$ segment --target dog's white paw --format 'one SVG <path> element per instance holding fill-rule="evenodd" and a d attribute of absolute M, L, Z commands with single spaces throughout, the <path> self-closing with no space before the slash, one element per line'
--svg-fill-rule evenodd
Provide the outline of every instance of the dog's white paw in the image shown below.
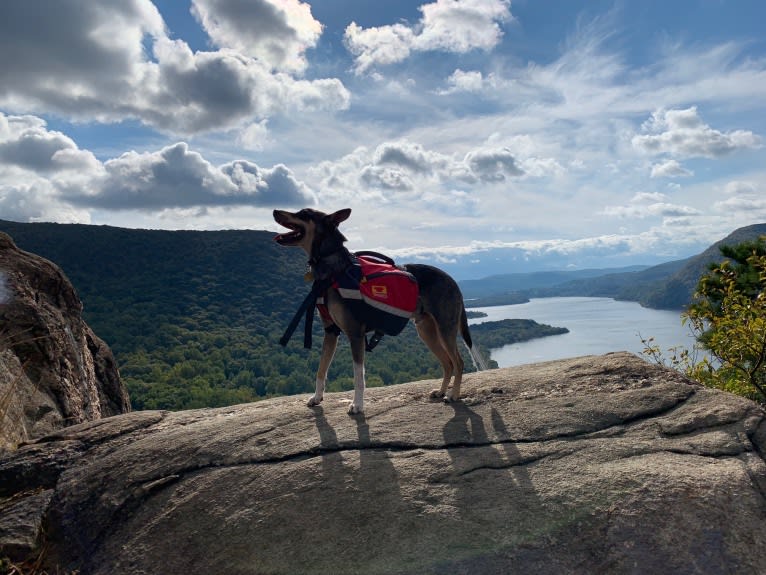
<path fill-rule="evenodd" d="M 313 407 L 318 405 L 322 402 L 323 398 L 323 397 L 315 395 L 311 397 L 307 403 L 308 408 L 309 407 Z"/>
<path fill-rule="evenodd" d="M 363 414 L 364 410 L 363 405 L 358 405 L 352 402 L 349 407 L 348 412 L 349 415 L 352 415 Z"/>
<path fill-rule="evenodd" d="M 443 396 L 443 399 L 444 403 L 450 403 L 459 401 L 459 396 L 455 397 L 451 390 L 448 393 Z"/>

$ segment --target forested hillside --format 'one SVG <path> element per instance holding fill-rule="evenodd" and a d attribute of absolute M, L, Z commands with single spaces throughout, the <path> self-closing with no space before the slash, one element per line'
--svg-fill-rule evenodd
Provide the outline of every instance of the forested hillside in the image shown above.
<path fill-rule="evenodd" d="M 118 361 L 135 409 L 165 408 L 174 409 L 226 405 L 271 396 L 312 391 L 322 334 L 320 321 L 315 322 L 313 351 L 302 349 L 302 325 L 286 349 L 277 342 L 310 287 L 304 282 L 305 256 L 300 250 L 278 247 L 268 231 L 178 231 L 132 230 L 102 226 L 39 223 L 29 224 L 0 221 L 0 229 L 10 235 L 21 249 L 36 253 L 58 264 L 71 280 L 84 303 L 84 317 L 94 331 L 110 345 Z M 398 337 L 386 337 L 367 359 L 367 385 L 386 385 L 441 375 L 439 364 L 419 340 L 412 324 Z M 329 390 L 350 389 L 353 385 L 350 352 L 343 337 L 330 373 Z M 508 326 L 498 326 L 495 331 L 508 332 Z M 530 331 L 526 338 L 544 335 Z M 466 354 L 466 366 L 473 365 Z"/>

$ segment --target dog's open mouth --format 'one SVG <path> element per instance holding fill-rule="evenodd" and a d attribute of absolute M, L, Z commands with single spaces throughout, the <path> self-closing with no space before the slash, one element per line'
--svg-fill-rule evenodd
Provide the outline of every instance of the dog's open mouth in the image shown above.
<path fill-rule="evenodd" d="M 298 242 L 304 237 L 305 233 L 304 229 L 298 227 L 292 228 L 292 226 L 285 226 L 293 229 L 293 231 L 287 233 L 279 234 L 274 237 L 274 240 L 278 243 L 282 245 L 286 245 L 293 244 Z"/>
<path fill-rule="evenodd" d="M 277 223 L 291 230 L 290 232 L 279 234 L 274 237 L 274 240 L 281 245 L 293 245 L 301 241 L 305 235 L 305 227 L 296 222 L 285 217 L 279 212 L 275 211 L 274 218 Z"/>

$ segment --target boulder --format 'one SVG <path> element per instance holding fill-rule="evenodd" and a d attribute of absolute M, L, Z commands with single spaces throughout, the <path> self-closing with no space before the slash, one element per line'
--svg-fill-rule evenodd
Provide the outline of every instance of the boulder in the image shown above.
<path fill-rule="evenodd" d="M 0 232 L 0 449 L 14 447 L 17 443 L 45 435 L 63 427 L 130 411 L 127 391 L 121 381 L 115 360 L 107 345 L 95 335 L 82 318 L 82 304 L 71 283 L 56 265 L 38 256 L 18 249 L 8 235 Z"/>
<path fill-rule="evenodd" d="M 734 395 L 702 387 L 674 371 L 653 365 L 626 352 L 467 374 L 462 402 L 447 404 L 429 399 L 434 380 L 368 390 L 365 415 L 347 416 L 350 393 L 329 393 L 320 407 L 308 408 L 305 397 L 285 397 L 232 407 L 181 412 L 135 412 L 63 429 L 0 457 L 0 552 L 17 559 L 42 549 L 49 570 L 76 570 L 80 575 L 224 573 L 231 574 L 419 574 L 766 573 L 766 463 L 766 413 L 754 403 Z"/>

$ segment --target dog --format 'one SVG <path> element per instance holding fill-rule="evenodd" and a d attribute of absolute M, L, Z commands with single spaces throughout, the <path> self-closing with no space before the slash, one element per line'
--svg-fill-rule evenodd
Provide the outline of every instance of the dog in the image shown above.
<path fill-rule="evenodd" d="M 443 370 L 441 388 L 431 391 L 431 397 L 450 402 L 459 401 L 464 363 L 457 346 L 457 333 L 461 334 L 472 356 L 476 357 L 467 321 L 462 294 L 455 280 L 442 270 L 432 266 L 420 264 L 406 264 L 399 267 L 412 275 L 418 281 L 419 295 L 413 318 L 418 335 L 439 361 Z M 291 231 L 277 235 L 274 239 L 279 245 L 301 247 L 309 257 L 308 263 L 314 276 L 320 275 L 326 277 L 342 273 L 351 265 L 352 255 L 344 245 L 347 240 L 339 230 L 339 225 L 351 215 L 351 209 L 347 208 L 328 214 L 308 207 L 295 213 L 282 210 L 273 210 L 274 221 Z M 346 335 L 351 345 L 354 379 L 354 397 L 348 411 L 351 415 L 364 413 L 365 370 L 364 366 L 366 334 L 370 329 L 353 315 L 337 290 L 330 287 L 325 295 L 325 303 L 329 317 L 322 317 L 325 332 L 316 380 L 315 392 L 308 402 L 308 406 L 317 406 L 322 402 L 329 368 L 336 350 L 339 330 Z"/>

